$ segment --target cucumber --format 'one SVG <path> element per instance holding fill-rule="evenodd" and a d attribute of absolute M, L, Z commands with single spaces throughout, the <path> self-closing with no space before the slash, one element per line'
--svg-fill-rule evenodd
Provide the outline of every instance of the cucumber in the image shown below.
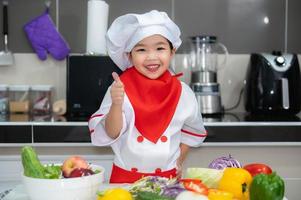
<path fill-rule="evenodd" d="M 24 170 L 24 175 L 29 177 L 38 178 L 45 178 L 44 173 L 45 170 L 43 165 L 41 163 L 34 149 L 30 146 L 26 146 L 22 148 L 22 150 L 21 155 L 23 168 Z"/>

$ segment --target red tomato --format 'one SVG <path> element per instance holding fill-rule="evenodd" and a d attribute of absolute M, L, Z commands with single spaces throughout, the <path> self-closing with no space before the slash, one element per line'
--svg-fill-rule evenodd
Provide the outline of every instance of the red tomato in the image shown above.
<path fill-rule="evenodd" d="M 208 195 L 208 190 L 207 186 L 203 184 L 201 180 L 197 179 L 181 179 L 180 182 L 182 182 L 185 189 L 191 191 L 195 192 L 199 194 Z"/>
<path fill-rule="evenodd" d="M 272 169 L 268 166 L 264 164 L 260 163 L 250 163 L 252 164 L 245 165 L 243 168 L 249 172 L 252 176 L 254 176 L 261 173 L 267 174 L 271 174 L 272 173 Z"/>

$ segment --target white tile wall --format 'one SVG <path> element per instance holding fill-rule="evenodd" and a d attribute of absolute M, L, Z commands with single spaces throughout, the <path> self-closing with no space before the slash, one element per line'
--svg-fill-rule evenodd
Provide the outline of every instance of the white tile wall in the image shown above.
<path fill-rule="evenodd" d="M 48 84 L 55 86 L 54 99 L 58 99 L 65 98 L 66 94 L 66 61 L 57 61 L 53 59 L 49 56 L 47 60 L 43 61 L 39 60 L 36 54 L 30 54 L 24 53 L 20 54 L 16 53 L 14 56 L 14 65 L 6 66 L 0 66 L 0 84 L 27 84 L 31 85 Z"/>

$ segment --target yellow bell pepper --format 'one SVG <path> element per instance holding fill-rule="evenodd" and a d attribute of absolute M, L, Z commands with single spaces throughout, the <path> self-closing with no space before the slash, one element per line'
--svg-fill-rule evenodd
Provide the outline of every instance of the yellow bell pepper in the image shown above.
<path fill-rule="evenodd" d="M 216 189 L 209 189 L 209 191 L 208 196 L 209 200 L 233 200 L 233 194 L 229 192 L 224 191 Z"/>
<path fill-rule="evenodd" d="M 112 189 L 108 189 L 98 196 L 97 200 L 133 200 L 133 198 L 130 192 L 122 188 L 114 188 Z"/>
<path fill-rule="evenodd" d="M 226 168 L 224 171 L 223 175 L 219 183 L 218 189 L 226 191 L 231 193 L 235 196 L 234 197 L 240 200 L 248 200 L 249 198 L 249 188 L 252 181 L 252 177 L 250 173 L 246 170 L 242 168 Z"/>

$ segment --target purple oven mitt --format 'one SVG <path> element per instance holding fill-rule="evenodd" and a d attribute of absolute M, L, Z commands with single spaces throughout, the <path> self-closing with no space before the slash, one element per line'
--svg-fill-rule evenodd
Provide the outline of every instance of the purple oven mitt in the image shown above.
<path fill-rule="evenodd" d="M 47 57 L 47 52 L 49 52 L 54 58 L 58 60 L 62 60 L 69 54 L 70 50 L 69 46 L 57 29 L 48 13 L 48 8 L 45 13 L 37 17 L 26 24 L 25 24 L 23 28 L 26 33 L 29 40 L 34 50 L 38 56 L 41 60 L 45 60 Z"/>

